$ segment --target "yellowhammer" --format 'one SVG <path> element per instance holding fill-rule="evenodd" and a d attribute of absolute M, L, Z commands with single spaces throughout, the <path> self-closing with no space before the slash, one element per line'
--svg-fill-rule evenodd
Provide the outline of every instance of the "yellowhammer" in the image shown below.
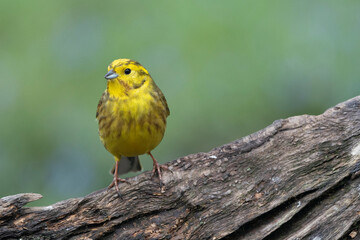
<path fill-rule="evenodd" d="M 125 173 L 131 171 L 139 171 L 141 168 L 138 156 L 146 153 L 150 155 L 153 161 L 152 177 L 157 172 L 161 185 L 162 179 L 160 168 L 168 169 L 167 167 L 159 165 L 151 153 L 151 151 L 162 141 L 166 126 L 166 118 L 170 114 L 165 97 L 153 80 L 147 70 L 138 62 L 128 59 L 116 59 L 108 67 L 108 73 L 104 76 L 107 80 L 107 88 L 103 94 L 98 104 L 96 116 L 98 121 L 100 138 L 105 147 L 115 158 L 115 166 L 113 170 L 114 178 L 109 188 L 114 186 L 119 194 L 118 181 L 127 182 L 124 179 L 118 178 L 118 174 Z"/>

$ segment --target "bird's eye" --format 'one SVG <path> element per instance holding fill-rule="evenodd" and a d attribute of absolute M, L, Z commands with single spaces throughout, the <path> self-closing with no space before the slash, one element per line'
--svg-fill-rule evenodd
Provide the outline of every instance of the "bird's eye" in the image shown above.
<path fill-rule="evenodd" d="M 125 69 L 124 73 L 128 75 L 129 74 L 131 73 L 131 69 L 127 68 L 128 69 Z"/>

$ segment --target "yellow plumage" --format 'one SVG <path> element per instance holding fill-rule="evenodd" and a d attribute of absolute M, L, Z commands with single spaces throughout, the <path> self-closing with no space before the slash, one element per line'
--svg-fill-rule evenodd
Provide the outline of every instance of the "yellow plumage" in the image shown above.
<path fill-rule="evenodd" d="M 99 125 L 99 136 L 106 149 L 115 157 L 116 163 L 113 183 L 109 187 L 115 185 L 118 191 L 117 182 L 123 180 L 117 178 L 117 172 L 123 172 L 117 169 L 121 157 L 135 157 L 147 153 L 153 158 L 154 164 L 153 174 L 156 170 L 161 182 L 161 176 L 160 167 L 150 152 L 162 141 L 166 126 L 166 118 L 169 114 L 169 109 L 165 98 L 162 92 L 157 86 L 146 69 L 137 62 L 129 59 L 117 59 L 110 64 L 108 68 L 108 73 L 104 76 L 107 80 L 107 88 L 103 94 L 98 104 L 96 117 Z"/>

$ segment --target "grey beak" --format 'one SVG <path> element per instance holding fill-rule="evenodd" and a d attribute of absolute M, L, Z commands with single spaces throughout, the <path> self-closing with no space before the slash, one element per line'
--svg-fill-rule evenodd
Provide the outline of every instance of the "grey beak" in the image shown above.
<path fill-rule="evenodd" d="M 110 80 L 108 79 L 113 79 L 119 76 L 118 75 L 118 74 L 115 73 L 113 69 L 111 69 L 104 77 L 106 78 L 104 79 Z"/>

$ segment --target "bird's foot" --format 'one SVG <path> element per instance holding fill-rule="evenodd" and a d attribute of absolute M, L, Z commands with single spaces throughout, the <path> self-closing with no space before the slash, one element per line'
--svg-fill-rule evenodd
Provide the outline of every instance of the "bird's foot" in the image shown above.
<path fill-rule="evenodd" d="M 152 179 L 156 173 L 159 179 L 160 185 L 161 188 L 163 184 L 162 179 L 162 171 L 160 170 L 167 170 L 171 172 L 173 171 L 169 169 L 170 168 L 164 165 L 160 165 L 159 163 L 155 162 L 154 161 L 151 177 Z"/>
<path fill-rule="evenodd" d="M 124 179 L 116 177 L 115 175 L 114 178 L 112 182 L 108 187 L 108 189 L 111 189 L 114 185 L 115 187 L 115 188 L 119 196 L 120 197 L 121 197 L 120 190 L 119 192 L 118 182 L 122 182 L 130 184 L 130 182 Z"/>

